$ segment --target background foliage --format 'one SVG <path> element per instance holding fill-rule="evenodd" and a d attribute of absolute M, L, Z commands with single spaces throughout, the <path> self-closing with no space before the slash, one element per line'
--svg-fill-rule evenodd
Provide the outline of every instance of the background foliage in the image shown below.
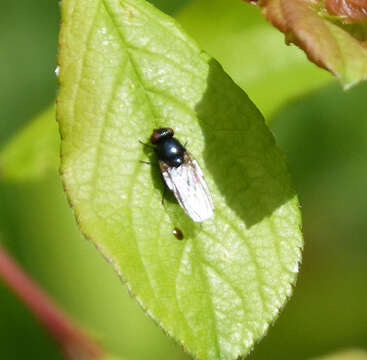
<path fill-rule="evenodd" d="M 363 83 L 347 93 L 326 73 L 309 63 L 300 51 L 284 46 L 282 37 L 263 20 L 257 9 L 236 1 L 213 1 L 207 18 L 201 14 L 208 9 L 208 1 L 157 1 L 153 3 L 168 12 L 174 12 L 187 31 L 200 42 L 201 46 L 218 59 L 267 116 L 281 148 L 286 152 L 303 208 L 306 245 L 303 265 L 294 296 L 277 322 L 251 355 L 249 359 L 309 359 L 343 348 L 356 347 L 367 348 L 367 320 L 365 279 L 367 274 L 365 210 L 367 206 L 367 166 L 365 161 L 367 149 L 367 112 L 364 103 L 367 93 L 367 85 Z M 123 355 L 128 359 L 182 359 L 187 358 L 141 311 L 109 267 L 90 244 L 79 234 L 67 204 L 56 172 L 50 171 L 47 177 L 28 183 L 0 182 L 0 238 L 24 266 L 73 317 L 95 333 L 112 352 Z M 54 74 L 58 24 L 58 3 L 42 0 L 33 3 L 22 1 L 0 3 L 0 37 L 4 56 L 0 57 L 0 77 L 2 81 L 0 101 L 0 145 L 4 145 L 18 129 L 53 100 L 56 90 Z M 56 349 L 28 312 L 0 283 L 0 340 L 2 359 L 36 358 L 61 359 Z M 262 41 L 275 47 L 260 46 Z"/>

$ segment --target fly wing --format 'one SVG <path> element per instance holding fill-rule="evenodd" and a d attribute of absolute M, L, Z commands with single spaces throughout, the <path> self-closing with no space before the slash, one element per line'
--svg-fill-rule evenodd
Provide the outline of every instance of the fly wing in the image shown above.
<path fill-rule="evenodd" d="M 202 171 L 196 161 L 186 154 L 184 163 L 178 167 L 168 167 L 161 164 L 162 175 L 167 186 L 174 194 L 179 204 L 190 217 L 196 222 L 201 222 L 212 217 L 214 208 L 212 198 L 205 180 Z"/>

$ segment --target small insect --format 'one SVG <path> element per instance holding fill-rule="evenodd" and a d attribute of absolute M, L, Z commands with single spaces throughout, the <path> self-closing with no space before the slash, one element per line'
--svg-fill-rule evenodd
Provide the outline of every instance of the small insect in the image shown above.
<path fill-rule="evenodd" d="M 150 140 L 153 145 L 159 161 L 159 164 L 163 179 L 168 188 L 172 191 L 178 202 L 188 216 L 195 222 L 201 222 L 212 217 L 214 208 L 212 198 L 202 172 L 197 162 L 190 155 L 179 141 L 173 137 L 174 133 L 173 129 L 169 128 L 161 128 L 154 130 Z"/>
<path fill-rule="evenodd" d="M 185 237 L 184 236 L 181 230 L 176 227 L 172 230 L 172 234 L 179 240 L 181 240 Z"/>

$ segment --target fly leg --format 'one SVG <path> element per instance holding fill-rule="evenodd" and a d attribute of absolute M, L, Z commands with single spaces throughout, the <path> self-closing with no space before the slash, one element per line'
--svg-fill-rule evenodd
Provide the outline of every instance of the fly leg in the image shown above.
<path fill-rule="evenodd" d="M 144 141 L 139 140 L 139 144 L 140 143 L 151 150 L 154 150 L 155 149 L 154 146 L 151 145 L 143 142 Z M 148 161 L 140 160 L 139 161 L 139 162 L 145 164 L 149 165 L 153 165 L 153 163 Z"/>
<path fill-rule="evenodd" d="M 161 199 L 162 206 L 164 206 L 164 202 L 167 189 L 165 185 L 163 190 L 162 197 L 162 201 Z"/>
<path fill-rule="evenodd" d="M 142 160 L 139 160 L 139 162 L 147 165 L 155 165 L 151 162 Z"/>
<path fill-rule="evenodd" d="M 154 146 L 151 145 L 143 142 L 144 141 L 139 140 L 139 144 L 140 143 L 145 146 L 153 150 L 155 149 Z"/>

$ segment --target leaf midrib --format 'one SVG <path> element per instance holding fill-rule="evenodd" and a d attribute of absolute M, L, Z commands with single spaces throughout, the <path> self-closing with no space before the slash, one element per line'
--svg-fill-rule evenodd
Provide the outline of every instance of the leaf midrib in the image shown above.
<path fill-rule="evenodd" d="M 107 13 L 111 19 L 119 35 L 120 40 L 123 46 L 126 50 L 127 56 L 132 66 L 137 79 L 143 90 L 145 98 L 149 106 L 152 116 L 155 121 L 155 126 L 158 127 L 156 113 L 153 105 L 148 95 L 147 94 L 149 91 L 156 92 L 155 90 L 147 89 L 138 70 L 138 66 L 130 53 L 131 49 L 124 36 L 121 32 L 114 17 L 111 12 L 105 0 L 101 0 Z M 219 345 L 216 327 L 216 319 L 211 296 L 207 293 L 208 302 L 210 305 L 212 315 L 213 329 L 213 335 L 218 359 L 220 356 L 221 351 Z M 202 282 L 205 283 L 207 288 L 210 289 L 209 280 L 203 268 L 203 264 L 199 253 L 194 240 L 191 240 L 194 246 L 195 252 L 200 271 Z M 158 300 L 152 285 L 150 281 L 146 267 L 142 260 L 143 267 L 148 279 L 149 284 L 156 299 Z M 128 197 L 130 203 L 131 205 L 131 197 L 133 196 L 135 183 L 132 180 Z M 135 234 L 133 234 L 138 252 L 141 254 L 137 243 Z M 181 106 L 184 105 L 185 109 L 189 109 L 186 104 L 179 102 Z M 137 171 L 133 171 L 136 177 L 139 171 L 136 166 Z M 189 329 L 193 335 L 191 327 L 189 323 L 187 323 Z M 181 261 L 177 268 L 180 269 Z M 176 298 L 178 297 L 175 288 Z M 131 217 L 131 212 L 129 212 L 129 216 Z M 176 98 L 174 102 L 178 102 Z M 166 96 L 166 93 L 161 95 Z"/>

